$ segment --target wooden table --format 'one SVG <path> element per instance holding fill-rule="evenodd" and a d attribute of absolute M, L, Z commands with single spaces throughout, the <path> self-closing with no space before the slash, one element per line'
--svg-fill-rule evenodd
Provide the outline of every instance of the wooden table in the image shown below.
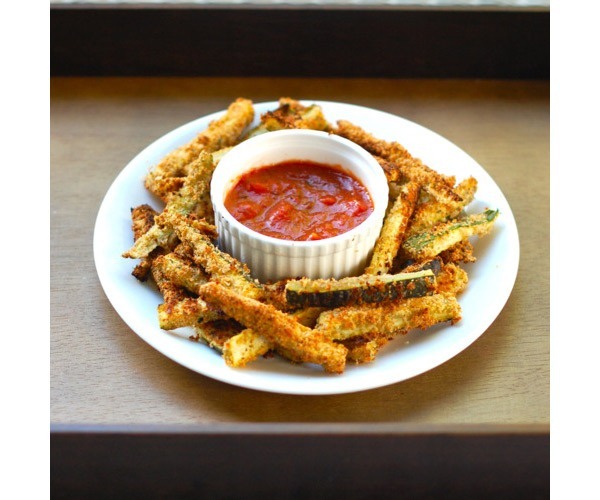
<path fill-rule="evenodd" d="M 439 481 L 420 486 L 422 491 L 507 493 L 518 483 L 534 492 L 547 491 L 549 469 L 549 81 L 439 80 L 282 78 L 52 78 L 51 89 L 51 406 L 54 484 L 82 492 L 84 485 L 102 490 L 104 475 L 117 468 L 127 491 L 140 492 L 173 479 L 181 492 L 204 480 L 204 492 L 244 491 L 240 483 L 220 490 L 217 482 L 228 477 L 221 467 L 192 478 L 182 472 L 199 463 L 247 467 L 270 466 L 268 476 L 288 475 L 275 483 L 285 499 L 295 484 L 319 474 L 300 465 L 308 459 L 327 464 L 344 458 L 345 473 L 356 473 L 345 484 L 358 494 L 369 472 L 374 479 L 386 477 L 391 492 L 399 469 L 412 472 L 413 478 L 426 480 L 436 471 Z M 114 177 L 140 150 L 166 132 L 197 117 L 225 108 L 238 95 L 257 102 L 274 100 L 283 95 L 301 98 L 342 101 L 379 109 L 408 118 L 438 132 L 470 154 L 491 174 L 511 204 L 519 229 L 521 257 L 517 282 L 505 308 L 486 332 L 469 348 L 444 364 L 418 377 L 380 389 L 335 396 L 294 396 L 257 392 L 221 383 L 184 368 L 153 349 L 128 328 L 108 302 L 97 278 L 92 253 L 92 237 L 97 210 Z M 370 457 L 347 459 L 348 446 L 373 447 Z M 268 445 L 282 445 L 276 456 L 256 457 Z M 485 473 L 471 477 L 470 483 L 458 480 L 469 475 L 468 464 L 482 468 Z M 165 457 L 178 458 L 181 469 L 158 466 Z M 185 447 L 186 441 L 211 451 L 210 457 Z M 509 483 L 491 472 L 496 467 L 498 473 L 515 474 Z M 394 460 L 396 473 L 378 465 Z M 446 450 L 445 460 L 432 458 L 435 451 Z M 336 445 L 341 456 L 330 451 Z"/>

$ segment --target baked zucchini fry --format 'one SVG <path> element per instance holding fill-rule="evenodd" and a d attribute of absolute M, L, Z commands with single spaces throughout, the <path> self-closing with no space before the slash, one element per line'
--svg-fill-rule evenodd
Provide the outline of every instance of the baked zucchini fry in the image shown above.
<path fill-rule="evenodd" d="M 190 171 L 181 189 L 172 195 L 164 209 L 182 214 L 188 214 L 193 213 L 200 217 L 206 217 L 207 215 L 205 204 L 205 200 L 209 192 L 211 179 L 215 168 L 215 162 L 212 154 L 206 152 L 202 152 L 197 159 L 192 162 L 189 167 Z"/>
<path fill-rule="evenodd" d="M 172 282 L 166 278 L 158 267 L 153 265 L 151 269 L 153 278 L 159 290 L 163 297 L 163 303 L 158 306 L 158 310 L 159 328 L 166 330 L 171 330 L 185 326 L 189 326 L 204 321 L 220 318 L 222 317 L 221 311 L 213 307 L 208 306 L 204 301 L 190 296 L 182 287 Z"/>
<path fill-rule="evenodd" d="M 448 321 L 454 323 L 460 320 L 461 314 L 460 306 L 454 295 L 436 294 L 429 296 L 414 298 L 398 301 L 390 301 L 380 304 L 366 304 L 359 306 L 342 307 L 325 311 L 320 315 L 315 329 L 332 340 L 343 340 L 358 336 L 368 336 L 374 338 L 394 336 L 395 332 L 416 329 L 425 329 L 436 324 Z"/>
<path fill-rule="evenodd" d="M 249 328 L 244 330 L 227 341 L 223 348 L 223 357 L 228 365 L 235 368 L 240 368 L 264 355 L 277 347 L 265 338 L 253 330 Z M 319 315 L 323 310 L 323 308 L 312 307 L 290 313 L 290 316 L 303 325 L 311 328 L 315 325 Z"/>
<path fill-rule="evenodd" d="M 259 283 L 253 279 L 247 266 L 230 255 L 222 251 L 215 246 L 207 234 L 190 224 L 186 218 L 178 214 L 169 214 L 168 221 L 174 229 L 181 242 L 188 244 L 192 252 L 192 260 L 204 269 L 212 279 L 218 279 L 220 283 L 227 285 L 245 296 L 257 299 L 263 297 L 263 290 Z"/>
<path fill-rule="evenodd" d="M 123 253 L 123 257 L 140 259 L 147 256 L 157 246 L 171 248 L 175 240 L 173 230 L 169 225 L 162 223 L 169 215 L 175 213 L 184 215 L 193 214 L 202 217 L 213 215 L 212 208 L 208 208 L 210 201 L 209 197 L 210 183 L 210 178 L 214 169 L 214 163 L 211 155 L 207 153 L 201 153 L 199 158 L 194 163 L 194 170 L 186 179 L 182 188 L 171 196 L 163 211 L 156 217 L 154 226 L 134 243 L 133 247 Z M 213 227 L 211 231 L 217 231 Z"/>
<path fill-rule="evenodd" d="M 193 293 L 197 294 L 199 287 L 208 281 L 208 276 L 201 268 L 185 258 L 173 252 L 156 257 L 153 264 L 158 268 L 167 279 Z"/>
<path fill-rule="evenodd" d="M 441 222 L 458 217 L 465 208 L 473 201 L 477 188 L 477 180 L 473 177 L 469 177 L 455 186 L 454 191 L 463 199 L 460 201 L 453 201 L 445 202 L 433 200 L 418 204 L 414 212 L 408 228 L 405 235 L 409 236 L 421 232 Z"/>
<path fill-rule="evenodd" d="M 382 158 L 395 164 L 398 170 L 397 175 L 387 171 L 385 175 L 396 180 L 402 176 L 420 184 L 437 199 L 444 201 L 460 201 L 460 196 L 453 191 L 449 179 L 427 166 L 419 159 L 412 156 L 405 147 L 396 142 L 391 142 L 377 138 L 360 127 L 346 120 L 338 120 L 334 133 L 350 140 L 358 144 L 376 157 Z"/>
<path fill-rule="evenodd" d="M 409 223 L 412 214 L 415 209 L 420 188 L 419 184 L 414 182 L 410 182 L 401 186 L 399 194 L 385 218 L 380 234 L 376 242 L 370 262 L 365 270 L 365 274 L 379 275 L 388 273 L 392 267 L 396 255 L 398 251 Z"/>
<path fill-rule="evenodd" d="M 320 106 L 314 105 L 305 106 L 298 101 L 290 98 L 281 98 L 279 101 L 279 107 L 272 111 L 268 111 L 261 116 L 259 124 L 248 132 L 244 139 L 250 138 L 268 132 L 286 129 L 308 129 L 324 131 L 329 131 L 331 126 L 325 117 Z"/>
<path fill-rule="evenodd" d="M 188 175 L 188 165 L 200 156 L 201 152 L 213 152 L 225 147 L 232 146 L 237 143 L 245 130 L 254 118 L 254 110 L 252 101 L 242 98 L 238 98 L 229 105 L 225 113 L 219 118 L 211 122 L 206 129 L 201 132 L 192 140 L 186 144 L 176 149 L 163 158 L 147 175 L 145 181 L 146 188 L 157 196 L 163 198 L 168 194 L 160 189 L 165 187 L 163 183 L 164 179 L 175 177 L 182 177 Z"/>
<path fill-rule="evenodd" d="M 208 303 L 220 308 L 227 315 L 247 327 L 252 329 L 271 343 L 292 355 L 296 361 L 321 365 L 325 371 L 332 373 L 343 373 L 345 366 L 347 349 L 343 346 L 335 343 L 328 339 L 324 335 L 301 324 L 294 318 L 276 309 L 272 306 L 243 296 L 231 289 L 214 282 L 209 282 L 200 288 L 200 297 Z"/>
<path fill-rule="evenodd" d="M 131 209 L 132 227 L 134 240 L 136 240 L 143 236 L 154 224 L 154 218 L 159 213 L 147 204 L 143 204 Z"/>
<path fill-rule="evenodd" d="M 322 307 L 331 308 L 366 303 L 372 303 L 404 298 L 423 296 L 432 293 L 435 287 L 435 280 L 434 273 L 430 270 L 419 271 L 421 272 L 378 275 L 366 275 L 337 279 L 313 279 L 303 278 L 295 280 L 291 280 L 286 283 L 286 300 L 291 306 L 302 307 Z"/>
<path fill-rule="evenodd" d="M 158 267 L 152 265 L 151 270 L 151 274 L 156 285 L 163 298 L 164 303 L 174 304 L 189 297 L 189 294 L 181 287 L 173 283 L 166 278 Z"/>
<path fill-rule="evenodd" d="M 187 175 L 182 177 L 168 177 L 154 180 L 161 194 L 160 198 L 166 205 L 170 201 L 174 194 L 178 192 L 184 187 L 186 183 L 194 187 L 198 186 L 201 182 L 209 184 L 214 170 L 224 155 L 232 149 L 232 147 L 227 147 L 211 153 L 201 152 L 198 158 L 194 160 L 186 167 Z M 199 186 L 203 188 L 201 193 L 206 198 L 210 196 L 203 184 Z M 204 209 L 207 213 L 210 210 Z M 211 212 L 213 207 L 210 207 Z M 206 161 L 209 159 L 213 161 Z"/>
<path fill-rule="evenodd" d="M 482 213 L 467 216 L 462 219 L 458 219 L 439 224 L 429 230 L 411 236 L 404 241 L 402 245 L 402 249 L 407 256 L 416 260 L 423 260 L 432 258 L 462 241 L 472 236 L 482 236 L 488 233 L 491 229 L 499 214 L 499 210 L 487 210 Z"/>
<path fill-rule="evenodd" d="M 156 195 L 159 195 L 162 201 L 166 204 L 170 201 L 172 196 L 183 188 L 188 179 L 194 172 L 198 165 L 204 167 L 200 157 L 207 152 L 202 152 L 198 158 L 190 163 L 186 168 L 187 175 L 180 177 L 167 177 L 154 179 Z M 204 169 L 206 182 L 210 182 L 210 179 L 214 170 L 224 155 L 232 149 L 232 147 L 227 147 L 211 153 L 212 161 L 212 165 L 209 164 L 209 169 Z"/>
<path fill-rule="evenodd" d="M 161 265 L 155 265 L 158 258 L 154 260 L 151 269 L 152 275 L 157 286 L 163 297 L 163 303 L 159 305 L 157 309 L 159 326 L 161 329 L 170 330 L 186 326 L 192 326 L 207 321 L 218 319 L 223 317 L 222 312 L 218 309 L 208 305 L 202 300 L 196 297 L 192 297 L 179 283 L 175 283 L 166 276 Z"/>
<path fill-rule="evenodd" d="M 219 309 L 209 305 L 200 298 L 187 297 L 175 302 L 171 301 L 165 302 L 158 306 L 158 313 L 159 327 L 164 330 L 173 330 L 178 328 L 197 325 L 198 324 L 223 318 L 223 314 Z"/>
<path fill-rule="evenodd" d="M 158 178 L 153 180 L 153 194 L 157 196 L 166 204 L 170 199 L 173 194 L 178 191 L 182 188 L 186 179 L 185 175 L 180 177 L 172 177 Z"/>
<path fill-rule="evenodd" d="M 151 229 L 154 224 L 155 216 L 159 214 L 149 204 L 143 204 L 131 209 L 132 229 L 134 238 L 134 242 L 140 238 Z M 146 281 L 150 273 L 154 255 L 150 254 L 149 256 L 142 259 L 134 268 L 131 274 L 140 281 Z M 158 252 L 152 252 L 155 254 Z"/>
<path fill-rule="evenodd" d="M 274 345 L 265 338 L 250 328 L 246 328 L 226 341 L 223 346 L 222 355 L 227 365 L 234 368 L 241 368 L 245 366 L 250 362 L 259 358 L 268 352 L 273 349 Z"/>

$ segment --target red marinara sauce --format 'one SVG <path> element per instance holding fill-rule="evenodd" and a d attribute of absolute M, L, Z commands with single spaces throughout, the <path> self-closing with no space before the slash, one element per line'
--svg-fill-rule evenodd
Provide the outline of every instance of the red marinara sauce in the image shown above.
<path fill-rule="evenodd" d="M 226 208 L 234 218 L 246 226 L 264 235 L 286 240 L 305 241 L 324 239 L 347 232 L 361 223 L 373 212 L 374 205 L 368 191 L 359 180 L 337 166 L 302 160 L 293 160 L 253 169 L 242 176 L 237 183 L 226 195 L 224 202 Z"/>

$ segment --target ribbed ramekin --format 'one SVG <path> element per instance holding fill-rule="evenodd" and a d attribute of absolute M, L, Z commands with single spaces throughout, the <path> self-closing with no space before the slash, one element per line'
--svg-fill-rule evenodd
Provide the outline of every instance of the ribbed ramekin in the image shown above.
<path fill-rule="evenodd" d="M 356 144 L 342 137 L 318 131 L 293 129 L 265 133 L 247 140 L 236 146 L 221 159 L 214 172 L 211 184 L 211 196 L 219 238 L 218 243 L 220 248 L 248 265 L 253 276 L 263 282 L 299 277 L 318 278 L 337 278 L 362 274 L 381 229 L 388 201 L 388 185 L 384 172 L 373 156 Z M 292 241 L 266 236 L 248 228 L 234 218 L 224 206 L 224 197 L 243 174 L 252 169 L 290 160 L 303 160 L 339 166 L 359 179 L 368 190 L 374 204 L 373 212 L 360 224 L 349 231 L 333 237 L 314 241 Z"/>

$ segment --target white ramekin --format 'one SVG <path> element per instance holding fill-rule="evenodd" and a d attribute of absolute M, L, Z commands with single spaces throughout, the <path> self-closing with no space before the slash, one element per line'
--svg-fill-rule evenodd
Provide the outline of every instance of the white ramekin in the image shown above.
<path fill-rule="evenodd" d="M 382 225 L 388 201 L 388 184 L 383 170 L 374 158 L 364 149 L 347 139 L 320 131 L 294 129 L 270 132 L 249 139 L 236 146 L 221 159 L 214 172 L 211 184 L 211 196 L 219 238 L 218 243 L 220 248 L 248 265 L 253 276 L 263 282 L 299 277 L 318 278 L 337 278 L 361 274 L 366 266 Z M 234 218 L 224 206 L 225 195 L 245 172 L 253 168 L 271 165 L 288 160 L 305 160 L 340 166 L 360 180 L 369 192 L 374 204 L 374 210 L 368 218 L 350 231 L 330 238 L 313 241 L 292 241 L 266 236 L 248 228 Z"/>

